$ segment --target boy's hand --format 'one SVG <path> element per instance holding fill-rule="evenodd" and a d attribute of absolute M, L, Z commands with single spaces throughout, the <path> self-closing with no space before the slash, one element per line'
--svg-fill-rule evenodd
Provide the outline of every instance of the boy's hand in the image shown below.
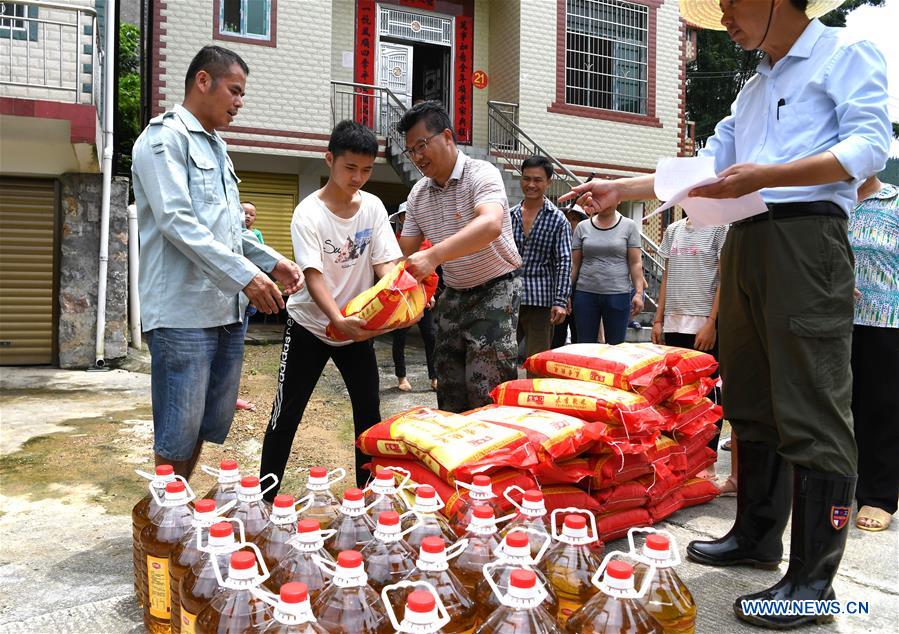
<path fill-rule="evenodd" d="M 420 282 L 435 272 L 440 263 L 434 256 L 434 248 L 421 251 L 417 251 L 408 257 L 406 269 L 416 280 Z"/>
<path fill-rule="evenodd" d="M 285 294 L 290 295 L 295 293 L 304 287 L 304 275 L 297 265 L 292 261 L 286 258 L 279 261 L 271 272 L 272 277 L 283 286 Z"/>
<path fill-rule="evenodd" d="M 333 322 L 334 327 L 345 336 L 355 342 L 360 342 L 368 340 L 390 331 L 391 329 L 370 330 L 363 328 L 366 322 L 362 319 L 358 317 L 353 316 L 351 317 L 344 317 L 338 322 Z"/>

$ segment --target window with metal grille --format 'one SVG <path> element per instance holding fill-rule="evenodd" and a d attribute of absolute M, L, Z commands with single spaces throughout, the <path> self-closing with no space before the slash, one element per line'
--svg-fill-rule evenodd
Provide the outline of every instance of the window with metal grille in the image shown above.
<path fill-rule="evenodd" d="M 219 26 L 220 34 L 269 40 L 271 32 L 271 0 L 221 0 L 220 5 Z"/>
<path fill-rule="evenodd" d="M 638 114 L 647 114 L 648 52 L 648 6 L 618 0 L 566 0 L 566 59 L 565 100 L 567 104 Z"/>

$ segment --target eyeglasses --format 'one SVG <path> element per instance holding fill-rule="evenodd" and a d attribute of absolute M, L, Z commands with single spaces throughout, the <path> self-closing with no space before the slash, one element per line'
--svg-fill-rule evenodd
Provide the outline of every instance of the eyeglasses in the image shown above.
<path fill-rule="evenodd" d="M 413 155 L 422 155 L 428 146 L 428 142 L 433 138 L 441 134 L 441 131 L 418 141 L 413 147 L 405 149 L 402 153 L 404 157 L 411 159 Z"/>

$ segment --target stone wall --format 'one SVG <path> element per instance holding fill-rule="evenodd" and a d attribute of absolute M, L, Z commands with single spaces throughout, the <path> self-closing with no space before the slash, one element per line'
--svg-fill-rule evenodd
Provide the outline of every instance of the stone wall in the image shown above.
<path fill-rule="evenodd" d="M 59 297 L 59 364 L 61 368 L 85 368 L 94 365 L 99 260 L 100 218 L 102 190 L 102 174 L 66 174 L 61 177 L 61 221 Z M 126 356 L 128 324 L 128 227 L 127 208 L 129 183 L 127 178 L 119 177 L 113 179 L 110 206 L 109 251 L 107 284 L 105 360 Z"/>

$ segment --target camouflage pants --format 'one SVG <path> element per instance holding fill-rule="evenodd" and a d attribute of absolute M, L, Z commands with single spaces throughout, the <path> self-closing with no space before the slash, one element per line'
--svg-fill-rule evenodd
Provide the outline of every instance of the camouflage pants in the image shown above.
<path fill-rule="evenodd" d="M 436 328 L 435 363 L 438 382 L 438 408 L 452 412 L 460 412 L 492 403 L 489 392 L 501 382 L 517 379 L 517 352 L 516 333 L 522 281 L 518 278 L 493 281 L 471 289 L 460 291 L 449 288 L 441 295 L 436 308 Z"/>

